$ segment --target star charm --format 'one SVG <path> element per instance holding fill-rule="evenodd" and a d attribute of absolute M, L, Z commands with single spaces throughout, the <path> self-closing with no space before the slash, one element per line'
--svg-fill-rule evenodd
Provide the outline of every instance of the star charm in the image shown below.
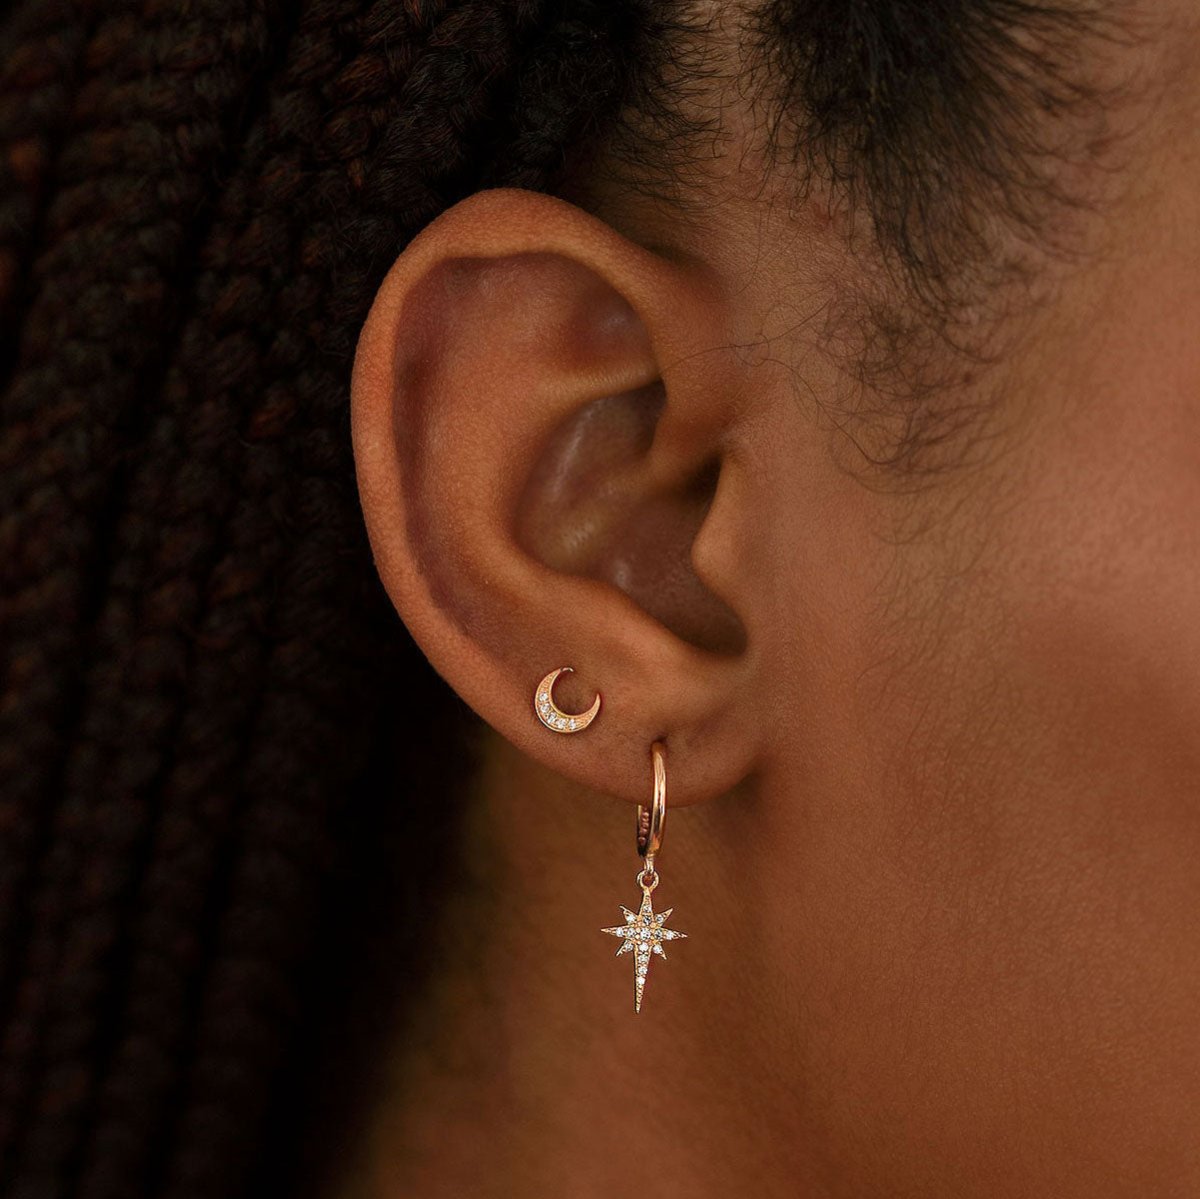
<path fill-rule="evenodd" d="M 635 1013 L 639 1013 L 651 955 L 665 956 L 663 941 L 686 938 L 686 933 L 662 927 L 674 908 L 654 914 L 650 892 L 644 891 L 640 909 L 636 914 L 622 905 L 625 921 L 624 925 L 602 929 L 604 933 L 621 938 L 623 943 L 617 951 L 617 956 L 631 952 L 635 953 Z"/>

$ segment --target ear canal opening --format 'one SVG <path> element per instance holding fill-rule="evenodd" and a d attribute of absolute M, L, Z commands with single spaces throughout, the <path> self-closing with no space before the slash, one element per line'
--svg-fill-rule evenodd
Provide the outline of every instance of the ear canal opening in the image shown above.
<path fill-rule="evenodd" d="M 746 649 L 746 631 L 735 613 L 703 584 L 692 567 L 691 550 L 713 500 L 720 472 L 720 460 L 709 459 L 690 475 L 665 489 L 649 468 L 655 431 L 666 400 L 662 383 L 658 383 L 589 401 L 572 412 L 551 435 L 526 483 L 517 512 L 517 540 L 526 552 L 553 570 L 604 581 L 617 588 L 681 640 L 710 653 L 733 657 Z"/>

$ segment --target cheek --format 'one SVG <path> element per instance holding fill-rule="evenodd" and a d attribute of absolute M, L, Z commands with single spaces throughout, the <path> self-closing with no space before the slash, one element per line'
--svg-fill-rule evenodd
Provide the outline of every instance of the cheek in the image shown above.
<path fill-rule="evenodd" d="M 1071 403 L 1072 414 L 1038 432 L 1026 497 L 1011 509 L 1004 537 L 1011 550 L 1006 597 L 1022 667 L 1029 680 L 1081 718 L 1085 736 L 1106 738 L 1106 748 L 1135 750 L 1140 736 L 1183 756 L 1194 772 L 1200 751 L 1200 373 L 1191 348 L 1159 347 L 1162 353 L 1108 355 L 1107 370 L 1082 379 L 1085 392 Z"/>

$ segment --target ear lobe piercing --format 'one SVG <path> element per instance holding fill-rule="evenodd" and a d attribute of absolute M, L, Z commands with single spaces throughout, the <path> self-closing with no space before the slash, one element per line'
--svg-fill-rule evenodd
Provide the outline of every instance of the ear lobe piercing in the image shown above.
<path fill-rule="evenodd" d="M 661 740 L 651 744 L 652 777 L 652 802 L 648 810 L 641 805 L 637 808 L 636 847 L 643 863 L 635 880 L 643 892 L 639 911 L 634 912 L 622 905 L 624 924 L 600 930 L 621 940 L 617 955 L 634 954 L 634 1011 L 640 1013 L 651 957 L 666 957 L 664 942 L 684 938 L 688 934 L 663 927 L 673 908 L 655 914 L 651 897 L 659 882 L 657 859 L 662 847 L 666 815 L 667 784 L 666 771 L 666 746 Z M 576 714 L 565 713 L 555 704 L 552 693 L 554 684 L 561 673 L 572 672 L 572 667 L 561 667 L 547 674 L 535 690 L 534 709 L 542 724 L 555 733 L 575 733 L 587 728 L 599 713 L 601 702 L 599 692 L 588 711 Z"/>
<path fill-rule="evenodd" d="M 566 713 L 555 704 L 552 694 L 554 684 L 560 674 L 574 672 L 572 667 L 561 667 L 547 674 L 539 683 L 535 693 L 534 709 L 541 723 L 552 731 L 565 734 L 583 731 L 590 725 L 600 711 L 601 697 L 598 692 L 592 706 L 584 712 L 576 714 Z"/>
<path fill-rule="evenodd" d="M 662 927 L 674 908 L 656 914 L 653 910 L 651 895 L 659 882 L 656 860 L 662 846 L 666 812 L 666 749 L 662 741 L 652 743 L 653 791 L 652 806 L 648 812 L 639 804 L 637 817 L 636 842 L 643 864 L 635 879 L 644 894 L 637 914 L 622 906 L 625 921 L 623 925 L 600 930 L 623 940 L 616 956 L 632 952 L 635 956 L 635 1013 L 639 1013 L 652 956 L 666 957 L 663 945 L 666 941 L 686 938 L 686 933 Z"/>

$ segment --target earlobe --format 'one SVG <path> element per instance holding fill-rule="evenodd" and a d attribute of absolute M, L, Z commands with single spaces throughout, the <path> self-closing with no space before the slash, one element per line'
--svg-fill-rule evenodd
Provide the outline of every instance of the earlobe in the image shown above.
<path fill-rule="evenodd" d="M 724 430 L 735 408 L 732 381 L 719 370 L 719 307 L 702 283 L 563 202 L 524 192 L 485 193 L 446 213 L 401 256 L 381 289 L 360 340 L 352 388 L 355 447 L 364 511 L 381 577 L 402 618 L 431 661 L 476 711 L 525 752 L 597 789 L 638 800 L 644 793 L 646 747 L 664 737 L 676 752 L 676 803 L 692 802 L 734 787 L 754 765 L 757 741 L 749 706 L 753 692 L 743 621 L 720 597 L 720 579 L 698 580 L 691 549 L 708 516 L 719 477 Z M 546 672 L 568 662 L 576 669 L 559 683 L 565 706 L 585 707 L 597 690 L 604 695 L 604 717 L 579 737 L 556 738 L 534 717 L 534 687 Z"/>

